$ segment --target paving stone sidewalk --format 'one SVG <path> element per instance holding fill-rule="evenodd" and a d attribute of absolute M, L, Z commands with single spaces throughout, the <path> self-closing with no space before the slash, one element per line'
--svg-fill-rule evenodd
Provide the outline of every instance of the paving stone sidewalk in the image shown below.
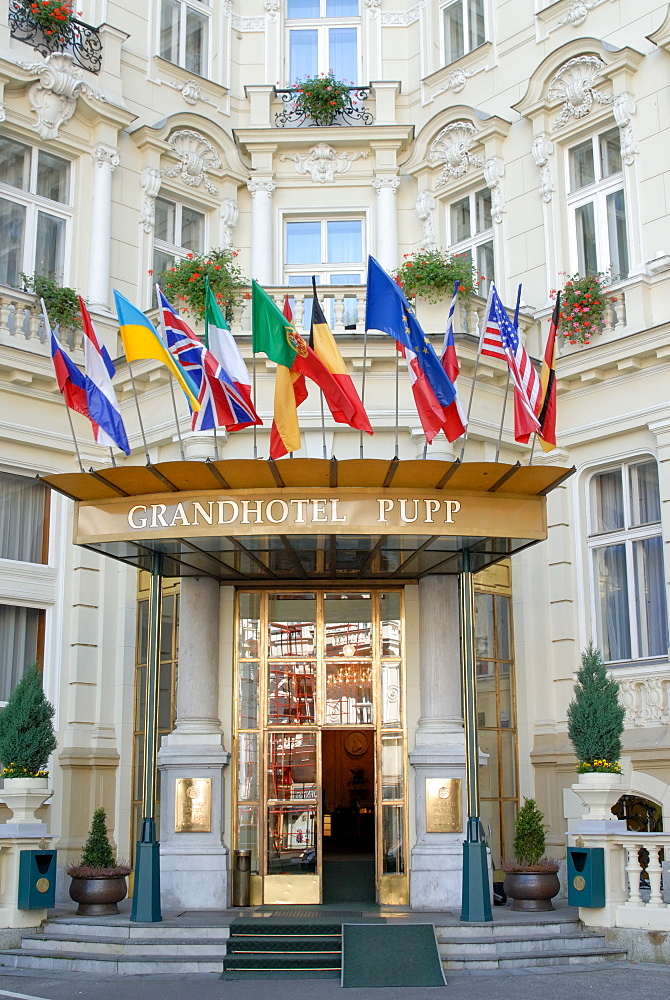
<path fill-rule="evenodd" d="M 593 968 L 577 967 L 547 967 L 530 970 L 517 970 L 476 973 L 450 973 L 445 988 L 389 989 L 342 989 L 335 980 L 294 980 L 223 982 L 214 976 L 94 976 L 78 973 L 55 974 L 0 969 L 0 1000 L 161 1000 L 325 1000 L 539 1000 L 586 1000 L 605 997 L 609 1000 L 636 1000 L 645 996 L 657 1000 L 670 1000 L 670 966 L 624 963 L 607 963 Z"/>

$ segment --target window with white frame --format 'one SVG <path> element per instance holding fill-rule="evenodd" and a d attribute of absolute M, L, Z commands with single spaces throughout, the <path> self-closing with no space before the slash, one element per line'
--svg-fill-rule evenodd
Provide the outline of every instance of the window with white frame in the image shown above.
<path fill-rule="evenodd" d="M 668 656 L 668 635 L 660 500 L 657 462 L 647 458 L 623 463 L 592 476 L 589 485 L 589 544 L 593 591 L 593 600 L 598 641 L 605 660 L 609 662 Z"/>
<path fill-rule="evenodd" d="M 629 265 L 627 232 L 620 137 L 619 129 L 615 127 L 576 144 L 568 150 L 568 194 L 573 260 L 580 275 L 609 271 L 613 281 L 627 277 Z"/>
<path fill-rule="evenodd" d="M 445 65 L 449 64 L 483 44 L 486 40 L 484 0 L 452 0 L 442 5 L 440 13 L 442 24 L 442 40 Z"/>
<path fill-rule="evenodd" d="M 293 219 L 285 221 L 284 248 L 284 269 L 286 282 L 291 285 L 311 285 L 312 275 L 316 277 L 316 283 L 322 285 L 360 285 L 363 279 L 364 269 L 364 219 L 353 216 L 327 219 Z M 355 325 L 354 297 L 345 300 L 345 314 L 343 320 L 345 326 Z M 304 326 L 308 326 L 311 303 L 306 303 Z M 327 317 L 332 324 L 332 317 Z"/>
<path fill-rule="evenodd" d="M 211 12 L 210 0 L 161 0 L 159 53 L 161 57 L 184 68 L 188 71 L 204 77 L 208 75 L 209 63 L 209 43 Z"/>
<path fill-rule="evenodd" d="M 495 280 L 494 248 L 493 241 L 493 226 L 491 212 L 491 192 L 488 186 L 472 192 L 449 205 L 448 215 L 449 247 L 451 253 L 466 256 L 474 265 L 480 280 L 479 295 L 487 295 L 490 284 Z"/>
<path fill-rule="evenodd" d="M 359 31 L 360 33 L 360 0 L 287 0 L 286 19 L 289 85 L 322 72 L 332 71 L 336 79 L 358 84 L 361 78 Z"/>
<path fill-rule="evenodd" d="M 45 612 L 41 609 L 4 604 L 0 603 L 0 703 L 6 703 L 28 665 L 42 661 L 44 648 L 44 626 Z"/>
<path fill-rule="evenodd" d="M 5 136 L 0 136 L 0 284 L 21 287 L 21 273 L 47 275 L 63 283 L 66 267 L 68 228 L 72 213 L 71 204 L 71 166 L 69 161 L 46 150 L 36 148 Z"/>
<path fill-rule="evenodd" d="M 15 475 L 0 471 L 0 559 L 34 563 L 47 563 L 48 557 L 49 491 L 33 478 Z"/>
<path fill-rule="evenodd" d="M 158 196 L 155 202 L 155 214 L 153 270 L 157 277 L 183 259 L 191 252 L 200 253 L 204 252 L 206 232 L 206 216 L 187 205 Z"/>

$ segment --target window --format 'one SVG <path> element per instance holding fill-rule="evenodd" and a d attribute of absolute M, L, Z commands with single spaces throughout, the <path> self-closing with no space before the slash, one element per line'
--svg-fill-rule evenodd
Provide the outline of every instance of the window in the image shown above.
<path fill-rule="evenodd" d="M 203 253 L 205 244 L 205 215 L 185 205 L 157 196 L 155 206 L 155 220 L 153 269 L 156 276 L 173 266 L 190 252 Z"/>
<path fill-rule="evenodd" d="M 495 280 L 492 219 L 491 214 L 491 190 L 487 187 L 471 193 L 449 206 L 449 243 L 451 252 L 467 256 L 474 264 L 478 273 L 484 280 L 479 287 L 479 295 L 487 295 L 490 284 Z"/>
<path fill-rule="evenodd" d="M 161 9 L 159 54 L 163 58 L 182 67 L 188 71 L 203 76 L 208 76 L 209 51 L 210 0 L 162 0 Z"/>
<path fill-rule="evenodd" d="M 68 161 L 51 153 L 21 143 L 5 136 L 0 136 L 0 284 L 16 287 L 21 285 L 21 273 L 49 275 L 61 282 L 64 278 L 67 224 L 70 215 L 71 187 L 70 165 Z"/>
<path fill-rule="evenodd" d="M 44 645 L 44 611 L 40 609 L 0 604 L 0 702 L 7 702 L 27 666 L 42 661 Z"/>
<path fill-rule="evenodd" d="M 285 280 L 291 285 L 310 285 L 313 274 L 318 285 L 357 285 L 361 283 L 364 271 L 363 220 L 359 218 L 339 218 L 287 221 L 285 225 Z M 345 326 L 355 326 L 355 297 L 345 298 L 345 311 L 343 322 Z M 310 321 L 311 302 L 306 302 L 303 327 L 308 329 Z M 328 316 L 330 301 L 322 304 L 331 326 L 333 322 L 332 316 Z"/>
<path fill-rule="evenodd" d="M 658 469 L 654 459 L 624 464 L 594 475 L 590 482 L 590 523 L 589 542 L 598 643 L 607 662 L 668 655 L 667 622 Z"/>
<path fill-rule="evenodd" d="M 358 41 L 360 18 L 359 0 L 287 0 L 288 61 L 289 84 L 303 78 L 331 70 L 338 80 L 358 82 L 360 78 L 359 45 Z"/>
<path fill-rule="evenodd" d="M 484 0 L 457 0 L 446 4 L 442 7 L 444 60 L 445 65 L 451 63 L 484 43 L 486 39 L 485 32 Z"/>
<path fill-rule="evenodd" d="M 568 196 L 574 256 L 579 274 L 586 275 L 610 270 L 613 281 L 627 277 L 629 269 L 626 217 L 619 129 L 615 127 L 599 135 L 589 138 L 568 150 Z"/>
<path fill-rule="evenodd" d="M 0 558 L 35 563 L 46 563 L 48 559 L 48 526 L 49 492 L 42 484 L 32 479 L 0 472 Z"/>

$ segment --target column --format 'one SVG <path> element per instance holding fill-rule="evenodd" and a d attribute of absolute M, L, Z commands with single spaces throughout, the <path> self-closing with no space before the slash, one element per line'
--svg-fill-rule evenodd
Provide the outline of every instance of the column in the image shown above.
<path fill-rule="evenodd" d="M 410 881 L 410 903 L 413 908 L 439 909 L 461 907 L 462 847 L 466 819 L 465 796 L 465 746 L 461 702 L 461 667 L 458 576 L 426 576 L 419 581 L 420 681 L 420 717 L 413 748 L 408 756 L 415 773 L 415 841 L 411 850 Z M 462 824 L 459 830 L 450 832 L 427 832 L 426 789 L 428 780 L 441 779 L 450 793 L 455 792 L 446 780 L 460 779 Z"/>
<path fill-rule="evenodd" d="M 89 275 L 87 297 L 89 306 L 93 309 L 108 311 L 109 301 L 112 201 L 112 172 L 119 163 L 118 150 L 103 143 L 98 143 L 91 152 L 93 164 L 92 195 L 90 213 L 90 226 L 91 238 L 89 258 Z"/>
<path fill-rule="evenodd" d="M 273 279 L 272 268 L 273 261 L 272 216 L 272 194 L 275 189 L 275 182 L 269 177 L 252 179 L 247 183 L 247 187 L 252 197 L 251 216 L 251 277 L 257 280 L 261 285 L 272 284 Z"/>
<path fill-rule="evenodd" d="M 376 228 L 376 256 L 379 262 L 386 271 L 391 272 L 398 266 L 398 223 L 396 193 L 400 183 L 398 176 L 378 176 L 372 181 L 377 197 Z"/>
<path fill-rule="evenodd" d="M 218 581 L 205 577 L 196 578 L 186 577 L 181 580 L 179 662 L 177 685 L 177 717 L 174 732 L 163 738 L 159 755 L 159 768 L 161 772 L 161 895 L 164 909 L 222 909 L 229 904 L 228 850 L 223 841 L 224 817 L 224 770 L 231 756 L 224 748 L 218 711 L 220 590 Z M 175 809 L 178 779 L 209 779 L 211 820 L 209 831 L 177 831 Z"/>

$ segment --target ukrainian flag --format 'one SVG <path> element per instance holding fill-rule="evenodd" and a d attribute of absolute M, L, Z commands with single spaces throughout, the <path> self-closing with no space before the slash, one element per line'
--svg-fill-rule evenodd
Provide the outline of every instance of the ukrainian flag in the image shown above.
<path fill-rule="evenodd" d="M 170 352 L 148 317 L 115 289 L 114 294 L 119 325 L 125 353 L 128 362 L 140 360 L 154 359 L 165 365 L 178 381 L 186 395 L 193 410 L 198 412 L 201 408 L 198 398 L 197 388 L 187 373 Z"/>

